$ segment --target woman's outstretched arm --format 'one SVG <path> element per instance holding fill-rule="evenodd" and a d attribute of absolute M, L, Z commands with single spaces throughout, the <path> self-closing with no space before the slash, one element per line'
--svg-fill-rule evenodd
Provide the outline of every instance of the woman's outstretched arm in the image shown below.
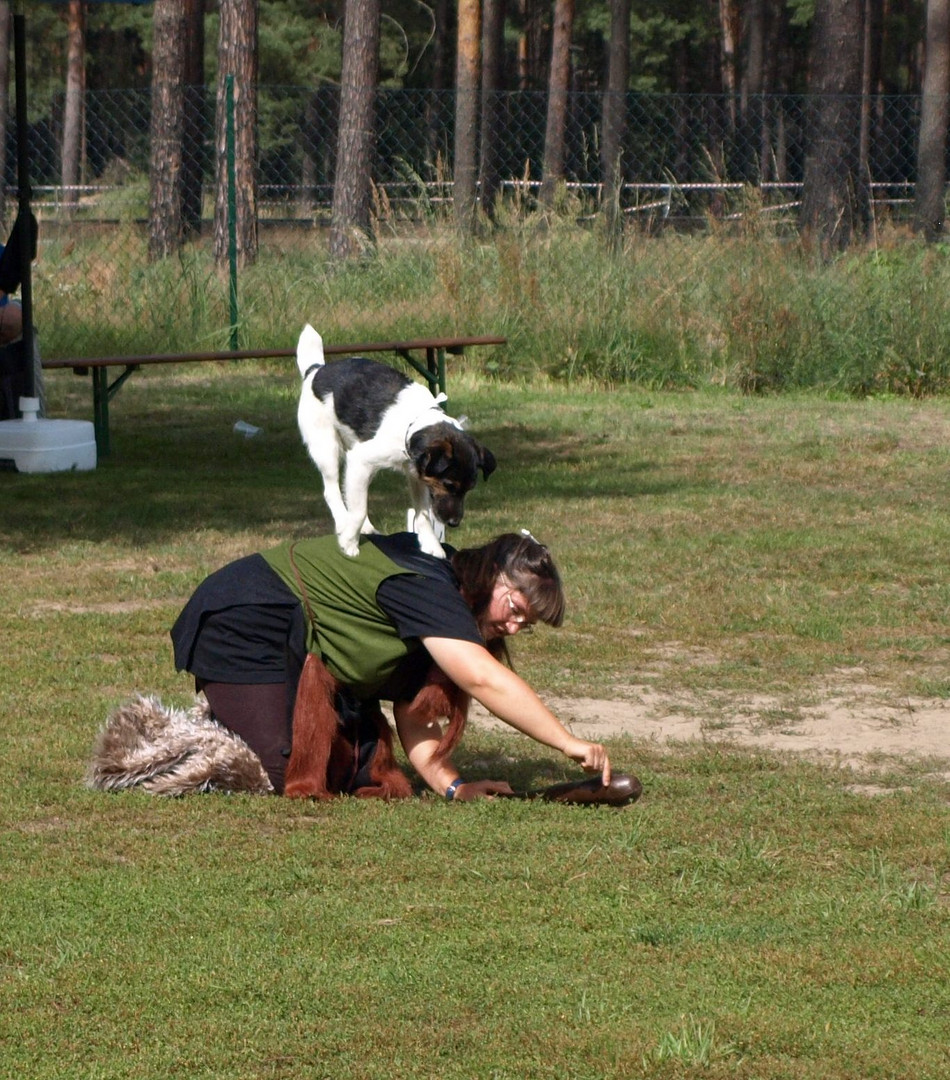
<path fill-rule="evenodd" d="M 445 675 L 497 717 L 538 742 L 556 749 L 591 773 L 601 772 L 604 784 L 610 784 L 611 766 L 605 748 L 600 744 L 574 737 L 544 704 L 532 688 L 519 676 L 494 658 L 484 647 L 476 643 L 447 638 L 426 637 L 421 641 Z"/>

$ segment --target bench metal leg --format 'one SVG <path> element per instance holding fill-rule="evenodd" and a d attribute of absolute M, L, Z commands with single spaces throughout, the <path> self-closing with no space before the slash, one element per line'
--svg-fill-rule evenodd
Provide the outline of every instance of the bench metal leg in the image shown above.
<path fill-rule="evenodd" d="M 446 379 L 445 348 L 426 347 L 426 361 L 424 365 L 406 349 L 399 349 L 395 350 L 410 366 L 426 379 L 430 390 L 434 395 L 446 392 Z"/>
<path fill-rule="evenodd" d="M 100 458 L 106 456 L 111 453 L 109 426 L 109 404 L 108 369 L 104 367 L 92 368 L 93 398 L 93 417 L 97 454 Z"/>
<path fill-rule="evenodd" d="M 138 365 L 128 365 L 123 372 L 110 384 L 108 380 L 108 368 L 103 366 L 92 368 L 94 426 L 98 457 L 103 457 L 111 454 L 111 444 L 109 418 L 109 403 L 127 379 L 138 369 Z"/>
<path fill-rule="evenodd" d="M 433 393 L 440 392 L 446 395 L 446 366 L 445 359 L 446 349 L 437 347 L 427 347 L 426 352 L 426 362 L 429 383 Z"/>

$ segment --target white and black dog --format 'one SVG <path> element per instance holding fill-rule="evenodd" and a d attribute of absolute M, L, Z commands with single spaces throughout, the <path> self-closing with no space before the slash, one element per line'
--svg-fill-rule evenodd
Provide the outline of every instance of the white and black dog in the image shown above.
<path fill-rule="evenodd" d="M 439 538 L 443 525 L 457 526 L 462 519 L 464 496 L 475 486 L 479 469 L 486 479 L 496 467 L 494 455 L 463 430 L 461 422 L 448 416 L 439 405 L 445 396 L 434 397 L 428 389 L 385 364 L 357 356 L 326 365 L 321 337 L 308 323 L 299 337 L 296 356 L 303 383 L 298 409 L 298 422 L 304 442 L 323 479 L 325 499 L 333 517 L 336 535 L 342 551 L 350 557 L 358 553 L 358 535 L 376 532 L 367 516 L 369 485 L 375 473 L 385 468 L 403 470 L 408 476 L 413 513 L 412 526 L 425 553 L 444 558 Z M 344 494 L 340 492 L 340 457 L 345 458 Z"/>

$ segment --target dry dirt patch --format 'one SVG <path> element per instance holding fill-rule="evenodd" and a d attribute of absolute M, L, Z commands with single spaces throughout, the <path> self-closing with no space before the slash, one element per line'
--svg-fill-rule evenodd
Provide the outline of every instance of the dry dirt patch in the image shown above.
<path fill-rule="evenodd" d="M 712 721 L 703 716 L 702 703 L 694 698 L 665 696 L 646 686 L 630 687 L 621 701 L 589 698 L 545 698 L 548 705 L 577 736 L 597 740 L 626 736 L 663 745 L 695 741 L 797 753 L 869 773 L 886 760 L 930 762 L 935 774 L 950 781 L 950 702 L 943 699 L 886 698 L 879 688 L 847 681 L 837 686 L 824 688 L 815 705 L 784 709 L 782 701 L 769 697 L 737 699 L 729 705 L 717 700 Z M 492 727 L 505 726 L 475 706 L 472 721 Z M 784 714 L 788 719 L 776 723 Z"/>

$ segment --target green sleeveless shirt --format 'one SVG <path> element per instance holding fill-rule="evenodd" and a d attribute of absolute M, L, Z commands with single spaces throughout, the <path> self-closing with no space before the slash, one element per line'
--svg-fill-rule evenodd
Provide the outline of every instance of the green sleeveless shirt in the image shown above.
<path fill-rule="evenodd" d="M 320 657 L 332 674 L 362 698 L 374 697 L 409 653 L 421 647 L 417 642 L 401 640 L 393 625 L 376 603 L 376 593 L 381 583 L 392 575 L 413 573 L 394 562 L 373 544 L 361 538 L 359 556 L 351 558 L 341 553 L 335 535 L 330 535 L 283 545 L 260 554 L 303 604 L 306 614 L 308 605 L 317 626 L 308 626 L 307 649 Z M 304 599 L 297 573 L 306 593 Z"/>

